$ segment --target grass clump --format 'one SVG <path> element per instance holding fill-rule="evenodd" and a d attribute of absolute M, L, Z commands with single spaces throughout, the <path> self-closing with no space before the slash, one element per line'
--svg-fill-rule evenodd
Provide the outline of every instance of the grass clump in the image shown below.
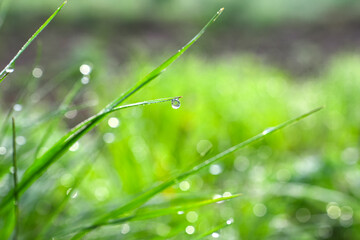
<path fill-rule="evenodd" d="M 289 236 L 308 227 L 294 223 L 299 206 L 304 207 L 303 200 L 308 211 L 319 212 L 328 199 L 334 200 L 344 208 L 350 203 L 353 209 L 357 209 L 356 201 L 346 193 L 342 194 L 328 182 L 317 181 L 311 171 L 297 171 L 295 166 L 301 166 L 301 160 L 310 161 L 301 155 L 304 148 L 311 157 L 315 150 L 305 145 L 319 144 L 318 139 L 311 138 L 305 132 L 311 131 L 317 136 L 328 133 L 319 120 L 323 115 L 317 117 L 283 133 L 275 135 L 261 143 L 257 141 L 320 110 L 316 109 L 302 115 L 315 102 L 327 103 L 326 99 L 319 99 L 315 93 L 321 88 L 310 82 L 308 92 L 306 85 L 298 85 L 287 81 L 287 75 L 277 69 L 265 66 L 248 58 L 214 62 L 195 57 L 180 64 L 165 76 L 167 81 L 162 81 L 153 86 L 148 85 L 189 48 L 220 15 L 222 9 L 210 21 L 188 44 L 109 104 L 107 96 L 116 95 L 125 82 L 114 86 L 115 81 L 104 85 L 103 76 L 90 76 L 94 82 L 87 86 L 79 84 L 73 86 L 70 93 L 62 95 L 62 103 L 45 121 L 30 117 L 24 110 L 16 112 L 19 136 L 26 137 L 26 144 L 19 138 L 20 147 L 18 151 L 20 181 L 15 191 L 2 184 L 1 201 L 2 227 L 8 237 L 16 226 L 10 223 L 13 217 L 10 204 L 17 192 L 21 193 L 21 236 L 25 238 L 65 238 L 110 239 L 124 235 L 135 238 L 184 238 L 189 235 L 199 239 L 220 232 L 222 236 L 263 238 L 271 236 Z M 175 100 L 180 97 L 142 101 L 156 98 L 165 94 L 177 96 L 187 93 L 183 101 L 184 108 L 176 112 L 159 107 L 143 108 L 138 106 Z M 76 103 L 82 94 L 90 92 L 90 85 L 100 93 L 104 91 L 99 105 L 107 107 L 98 109 L 94 115 L 86 100 L 80 108 Z M 70 130 L 61 121 L 63 114 L 73 111 L 80 112 L 85 109 L 90 116 Z M 120 104 L 146 85 L 151 90 L 134 99 L 139 103 L 124 105 Z M 1 168 L 2 182 L 6 183 L 11 162 L 6 152 Z M 79 82 L 83 74 L 73 73 L 84 63 L 79 63 L 66 76 Z M 290 224 L 288 233 L 273 227 L 275 221 Z M 228 193 L 243 192 L 241 199 L 219 204 L 215 203 L 234 199 L 240 195 Z M 347 82 L 349 94 L 347 98 L 354 98 L 351 83 Z M 112 117 L 118 120 L 118 124 L 103 124 Z M 207 144 L 208 148 L 202 152 L 199 142 Z M 304 94 L 309 100 L 304 102 L 297 94 Z M 189 212 L 198 217 L 199 221 L 187 216 Z M 265 126 L 276 126 L 265 130 L 255 136 Z M 244 147 L 242 155 L 234 153 Z M 288 121 L 284 121 L 294 115 L 300 116 Z M 344 76 L 338 68 L 334 73 Z M 320 169 L 326 165 L 312 165 Z M 9 140 L 5 136 L 4 147 Z M 319 226 L 315 225 L 312 230 L 316 231 Z M 28 106 L 35 110 L 38 106 Z M 213 204 L 211 208 L 205 208 L 209 204 Z M 225 191 L 222 195 L 213 195 Z"/>

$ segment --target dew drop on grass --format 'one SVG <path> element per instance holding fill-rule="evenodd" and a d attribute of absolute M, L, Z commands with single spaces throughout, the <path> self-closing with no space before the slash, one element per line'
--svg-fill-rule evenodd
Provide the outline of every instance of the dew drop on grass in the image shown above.
<path fill-rule="evenodd" d="M 79 142 L 75 142 L 69 149 L 69 151 L 75 152 L 76 151 L 79 149 Z"/>
<path fill-rule="evenodd" d="M 123 224 L 122 226 L 121 233 L 125 235 L 125 234 L 129 233 L 131 229 L 130 228 L 129 224 Z"/>
<path fill-rule="evenodd" d="M 43 73 L 43 70 L 41 68 L 37 67 L 35 67 L 32 72 L 33 77 L 38 78 L 42 77 Z"/>
<path fill-rule="evenodd" d="M 83 76 L 81 79 L 81 83 L 84 85 L 88 84 L 90 80 L 91 79 L 87 76 Z"/>
<path fill-rule="evenodd" d="M 212 237 L 215 238 L 219 238 L 220 236 L 220 234 L 216 232 L 214 232 L 213 234 L 212 232 Z"/>
<path fill-rule="evenodd" d="M 22 105 L 18 104 L 15 104 L 13 107 L 14 111 L 17 111 L 18 112 L 22 110 Z"/>
<path fill-rule="evenodd" d="M 234 220 L 235 219 L 231 218 L 227 220 L 226 223 L 228 225 L 232 224 L 234 221 Z"/>
<path fill-rule="evenodd" d="M 23 136 L 20 136 L 16 137 L 16 143 L 19 145 L 24 145 L 26 142 L 26 138 Z"/>
<path fill-rule="evenodd" d="M 194 234 L 195 230 L 195 227 L 191 226 L 187 226 L 185 230 L 187 234 L 191 235 Z"/>
<path fill-rule="evenodd" d="M 198 215 L 195 211 L 191 211 L 187 213 L 186 216 L 186 220 L 191 223 L 193 223 L 197 221 L 198 219 Z"/>
<path fill-rule="evenodd" d="M 255 205 L 253 208 L 253 211 L 254 215 L 258 217 L 262 217 L 266 214 L 267 210 L 266 206 L 264 204 L 260 203 L 256 204 Z"/>
<path fill-rule="evenodd" d="M 90 65 L 86 64 L 83 64 L 81 65 L 79 71 L 80 69 L 81 74 L 85 75 L 89 75 L 91 73 L 92 69 Z"/>
<path fill-rule="evenodd" d="M 111 117 L 108 121 L 108 124 L 111 128 L 115 128 L 119 127 L 120 123 L 119 119 L 115 117 Z"/>
<path fill-rule="evenodd" d="M 180 108 L 181 104 L 178 98 L 174 98 L 176 99 L 172 99 L 171 104 L 173 109 L 177 109 Z"/>
<path fill-rule="evenodd" d="M 190 183 L 187 181 L 183 181 L 181 182 L 180 182 L 179 186 L 180 190 L 184 191 L 188 191 L 190 188 Z"/>
<path fill-rule="evenodd" d="M 0 146 L 0 155 L 5 155 L 7 151 L 7 149 L 6 148 L 2 146 L 1 148 Z"/>
<path fill-rule="evenodd" d="M 10 67 L 6 68 L 5 72 L 6 70 L 6 74 L 7 72 L 9 74 L 14 72 L 14 68 Z"/>
<path fill-rule="evenodd" d="M 271 132 L 275 129 L 274 127 L 270 127 L 266 129 L 261 133 L 264 135 L 266 135 Z"/>

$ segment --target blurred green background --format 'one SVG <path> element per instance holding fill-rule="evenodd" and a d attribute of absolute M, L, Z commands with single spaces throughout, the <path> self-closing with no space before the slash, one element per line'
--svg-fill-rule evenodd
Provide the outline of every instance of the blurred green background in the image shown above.
<path fill-rule="evenodd" d="M 207 206 L 175 215 L 101 228 L 89 234 L 85 239 L 191 239 L 232 218 L 235 223 L 204 239 L 357 239 L 360 234 L 360 172 L 359 168 L 360 98 L 360 30 L 360 2 L 356 0 L 285 1 L 281 0 L 236 1 L 232 0 L 140 0 L 136 1 L 94 0 L 71 0 L 31 47 L 17 61 L 14 72 L 0 84 L 1 114 L 0 157 L 0 197 L 5 196 L 12 187 L 11 133 L 9 116 L 14 116 L 17 124 L 18 163 L 20 177 L 31 163 L 73 126 L 101 109 L 140 79 L 192 38 L 218 9 L 225 7 L 224 13 L 199 41 L 161 76 L 130 99 L 128 103 L 165 97 L 182 96 L 180 109 L 175 110 L 167 103 L 128 109 L 113 114 L 84 137 L 53 165 L 20 199 L 20 239 L 68 239 L 63 233 L 75 226 L 82 225 L 131 199 L 139 193 L 204 160 L 202 155 L 210 149 L 208 156 L 212 156 L 271 127 L 319 106 L 327 106 L 324 110 L 309 118 L 236 153 L 152 199 L 146 206 L 162 206 L 231 193 L 242 193 L 241 197 L 224 203 Z M 60 1 L 26 0 L 0 2 L 0 63 L 4 67 L 29 37 L 61 3 Z M 14 223 L 12 212 L 0 213 L 0 239 L 8 239 L 13 235 Z M 66 112 L 59 107 L 71 90 L 81 86 Z M 91 72 L 86 80 L 80 71 L 81 66 L 90 66 Z M 194 226 L 195 233 L 186 230 Z"/>

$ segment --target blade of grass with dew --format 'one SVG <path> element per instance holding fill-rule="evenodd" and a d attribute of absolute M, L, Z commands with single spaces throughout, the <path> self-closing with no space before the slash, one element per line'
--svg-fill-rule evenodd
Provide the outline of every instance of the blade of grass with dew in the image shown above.
<path fill-rule="evenodd" d="M 105 117 L 111 112 L 119 110 L 125 107 L 117 108 L 120 104 L 122 102 L 132 95 L 165 71 L 167 67 L 177 59 L 192 45 L 203 35 L 207 28 L 213 24 L 223 11 L 223 8 L 217 12 L 192 40 L 188 42 L 185 46 L 155 69 L 119 97 L 109 104 L 102 110 L 98 114 L 91 117 L 78 125 L 71 130 L 57 142 L 43 155 L 39 161 L 35 161 L 33 165 L 29 167 L 19 185 L 19 192 L 23 191 L 29 187 L 36 179 L 40 177 L 45 170 L 63 154 L 67 151 L 67 149 L 85 134 L 93 128 Z M 9 203 L 12 193 L 9 193 L 0 204 L 0 210 Z M 128 107 L 137 106 L 135 105 L 128 105 Z"/>
<path fill-rule="evenodd" d="M 230 219 L 226 221 L 226 222 L 219 225 L 206 232 L 199 235 L 195 238 L 195 240 L 199 240 L 211 235 L 216 232 L 227 227 L 232 225 L 233 223 L 233 219 Z"/>
<path fill-rule="evenodd" d="M 160 184 L 141 194 L 135 198 L 133 200 L 114 210 L 102 217 L 92 225 L 99 225 L 124 214 L 144 204 L 150 199 L 164 190 L 173 185 L 185 179 L 190 176 L 195 174 L 201 170 L 209 166 L 215 162 L 248 145 L 262 139 L 266 136 L 271 134 L 295 123 L 323 109 L 323 107 L 320 107 L 297 117 L 293 119 L 287 121 L 274 127 L 268 128 L 259 134 L 224 151 L 209 159 L 197 165 L 190 170 L 168 180 Z M 86 234 L 85 232 L 78 235 L 78 238 Z"/>
<path fill-rule="evenodd" d="M 57 9 L 38 29 L 28 40 L 22 47 L 18 52 L 8 64 L 0 73 L 0 84 L 8 75 L 8 74 L 14 71 L 14 66 L 16 61 L 20 56 L 26 49 L 36 38 L 47 26 L 60 11 L 67 2 L 67 0 L 65 0 Z"/>
<path fill-rule="evenodd" d="M 174 97 L 170 98 L 165 98 L 147 101 L 125 105 L 114 108 L 106 112 L 103 112 L 93 116 L 81 123 L 69 132 L 74 134 L 70 136 L 66 135 L 62 138 L 41 157 L 39 159 L 35 160 L 33 164 L 27 169 L 18 185 L 18 193 L 21 194 L 25 190 L 38 178 L 39 178 L 46 169 L 63 154 L 81 137 L 86 133 L 92 129 L 91 123 L 96 122 L 102 119 L 109 114 L 120 110 L 135 107 L 166 102 L 172 101 L 173 99 L 177 99 L 182 97 Z M 0 204 L 0 212 L 10 202 L 14 193 L 11 190 L 2 200 Z"/>
<path fill-rule="evenodd" d="M 79 230 L 82 231 L 88 231 L 102 226 L 122 224 L 126 222 L 135 221 L 139 221 L 151 219 L 159 217 L 168 215 L 175 214 L 179 211 L 185 211 L 197 208 L 208 205 L 214 203 L 220 202 L 233 199 L 242 195 L 240 194 L 235 194 L 231 196 L 223 197 L 214 199 L 200 200 L 195 200 L 182 205 L 173 206 L 171 207 L 153 210 L 141 209 L 137 212 L 135 214 L 112 220 L 102 224 L 96 225 L 92 225 Z M 72 238 L 76 239 L 80 236 L 76 235 Z"/>
<path fill-rule="evenodd" d="M 14 191 L 14 206 L 15 220 L 14 239 L 15 240 L 18 238 L 19 230 L 19 209 L 18 205 L 19 203 L 17 185 L 18 181 L 17 170 L 16 148 L 16 131 L 15 120 L 13 116 L 12 119 L 12 132 L 13 154 L 13 171 Z"/>

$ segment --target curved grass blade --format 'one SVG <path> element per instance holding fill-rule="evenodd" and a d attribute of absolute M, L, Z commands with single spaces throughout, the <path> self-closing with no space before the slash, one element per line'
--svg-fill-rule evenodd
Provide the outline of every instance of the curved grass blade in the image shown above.
<path fill-rule="evenodd" d="M 287 121 L 274 127 L 265 129 L 264 131 L 257 135 L 224 151 L 209 159 L 195 166 L 190 170 L 168 180 L 160 184 L 141 194 L 140 195 L 124 205 L 112 211 L 101 218 L 96 222 L 92 225 L 100 225 L 105 223 L 112 219 L 116 218 L 136 208 L 141 206 L 153 197 L 169 187 L 181 181 L 205 168 L 236 151 L 250 144 L 258 141 L 262 139 L 266 136 L 271 134 L 295 123 L 321 110 L 324 107 L 320 107 L 313 110 L 309 112 Z M 80 233 L 78 237 L 85 235 L 85 231 L 81 236 Z"/>
<path fill-rule="evenodd" d="M 109 104 L 102 110 L 98 114 L 91 117 L 79 124 L 71 130 L 49 149 L 40 159 L 35 161 L 33 165 L 29 167 L 19 185 L 19 192 L 23 191 L 29 187 L 37 178 L 39 178 L 46 169 L 66 152 L 69 147 L 94 127 L 105 117 L 110 113 L 127 107 L 132 107 L 138 105 L 129 105 L 118 107 L 122 102 L 139 90 L 166 70 L 166 68 L 176 60 L 192 45 L 203 35 L 207 28 L 213 24 L 223 11 L 222 7 L 192 40 L 188 42 L 185 46 L 137 83 L 119 97 Z M 12 193 L 9 193 L 0 204 L 0 210 L 9 203 Z M 141 105 L 156 103 L 154 102 L 143 102 Z M 167 102 L 173 98 L 166 100 Z"/>
<path fill-rule="evenodd" d="M 1 77 L 0 84 L 8 75 L 8 74 L 12 72 L 16 61 L 19 57 L 26 49 L 47 26 L 60 11 L 62 8 L 67 2 L 67 0 L 65 0 L 57 9 L 38 29 L 28 40 L 13 58 L 8 64 L 0 73 L 0 79 Z"/>
<path fill-rule="evenodd" d="M 101 224 L 89 226 L 82 229 L 79 231 L 86 231 L 93 230 L 99 227 L 107 225 L 115 225 L 120 224 L 131 221 L 139 221 L 151 219 L 171 214 L 175 214 L 179 211 L 185 211 L 214 203 L 233 199 L 242 195 L 240 194 L 236 194 L 231 196 L 205 200 L 196 200 L 192 202 L 183 205 L 179 205 L 167 208 L 152 210 L 143 210 L 143 209 L 132 215 L 109 221 Z M 77 239 L 81 234 L 73 236 L 73 239 Z"/>
<path fill-rule="evenodd" d="M 62 138 L 41 157 L 34 162 L 27 170 L 18 185 L 18 193 L 20 194 L 24 191 L 38 178 L 39 178 L 46 169 L 63 154 L 80 138 L 87 132 L 92 129 L 93 124 L 98 122 L 110 113 L 124 109 L 129 108 L 159 103 L 168 102 L 182 97 L 174 97 L 170 98 L 165 98 L 147 101 L 131 104 L 120 106 L 106 112 L 103 112 L 93 116 L 81 123 L 70 131 L 71 135 L 70 136 L 66 135 Z M 11 191 L 5 196 L 0 204 L 0 210 L 4 208 L 11 200 L 14 193 Z"/>
<path fill-rule="evenodd" d="M 221 14 L 225 8 L 221 8 L 210 20 L 200 31 L 197 35 L 175 54 L 169 58 L 159 66 L 151 72 L 148 74 L 131 88 L 129 89 L 107 106 L 103 111 L 107 111 L 117 106 L 122 102 L 139 90 L 147 84 L 157 77 L 162 73 L 166 71 L 167 67 L 169 66 L 176 60 L 190 47 L 205 33 L 206 29 L 214 23 Z"/>

